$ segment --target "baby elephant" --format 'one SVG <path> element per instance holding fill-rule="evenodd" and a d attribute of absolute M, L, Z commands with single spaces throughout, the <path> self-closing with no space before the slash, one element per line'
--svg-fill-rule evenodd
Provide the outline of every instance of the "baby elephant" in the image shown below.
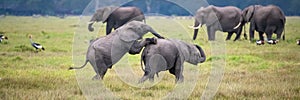
<path fill-rule="evenodd" d="M 95 40 L 92 40 L 88 49 L 86 56 L 86 60 L 84 65 L 80 67 L 71 67 L 68 69 L 80 69 L 84 67 L 89 61 L 91 65 L 92 65 L 96 74 L 93 78 L 94 79 L 103 79 L 104 76 L 107 71 L 107 69 L 112 67 L 112 65 L 118 62 L 126 53 L 130 51 L 130 54 L 135 54 L 139 53 L 144 46 L 154 41 L 147 39 L 139 41 L 136 41 L 142 38 L 142 36 L 149 32 L 150 32 L 157 37 L 162 38 L 164 37 L 162 37 L 149 26 L 142 22 L 136 21 L 131 21 L 116 30 L 108 35 L 99 38 Z"/>
<path fill-rule="evenodd" d="M 184 61 L 185 61 L 194 65 L 196 65 L 199 63 L 203 63 L 206 59 L 205 53 L 204 52 L 200 46 L 187 43 L 179 40 L 171 39 L 156 39 L 156 44 L 152 44 L 146 45 L 146 46 L 143 51 L 141 57 L 141 67 L 143 62 L 144 62 L 145 67 L 144 71 L 144 75 L 139 81 L 139 83 L 143 83 L 144 81 L 148 79 L 153 82 L 155 73 L 157 73 L 161 71 L 169 70 L 171 74 L 175 75 L 176 79 L 175 81 L 176 83 L 181 82 L 183 82 L 183 78 L 184 79 L 182 74 L 183 70 L 183 65 Z"/>

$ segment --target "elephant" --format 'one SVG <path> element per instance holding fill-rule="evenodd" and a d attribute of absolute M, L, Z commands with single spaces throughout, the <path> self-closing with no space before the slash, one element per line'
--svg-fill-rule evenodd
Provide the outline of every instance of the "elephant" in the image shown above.
<path fill-rule="evenodd" d="M 203 25 L 205 24 L 207 28 L 208 40 L 212 41 L 215 40 L 215 32 L 219 30 L 219 31 L 228 32 L 228 34 L 226 40 L 230 40 L 231 37 L 233 33 L 236 33 L 237 37 L 233 40 L 235 41 L 239 39 L 242 31 L 242 27 L 241 27 L 243 23 L 239 23 L 242 21 L 242 12 L 239 8 L 231 6 L 222 7 L 218 7 L 210 5 L 210 6 L 204 8 L 204 7 L 199 8 L 196 13 L 195 15 L 195 19 L 194 26 L 191 27 L 194 29 L 194 33 L 193 40 L 195 40 L 197 36 L 199 28 Z"/>
<path fill-rule="evenodd" d="M 142 37 L 142 36 L 149 32 L 150 32 L 155 36 L 159 38 L 164 38 L 154 30 L 148 25 L 142 22 L 138 21 L 131 21 L 124 25 L 119 28 L 110 34 L 102 37 L 100 37 L 95 40 L 90 41 L 90 44 L 87 51 L 85 64 L 80 67 L 71 67 L 68 69 L 80 69 L 84 67 L 89 61 L 91 65 L 92 65 L 96 74 L 92 79 L 100 79 L 102 80 L 108 68 L 112 68 L 113 64 L 117 63 L 128 51 L 131 51 L 131 53 L 139 53 L 141 50 L 141 48 L 150 43 L 155 41 L 150 41 L 146 39 L 141 41 L 137 41 L 143 38 Z"/>
<path fill-rule="evenodd" d="M 104 23 L 106 23 L 106 35 L 110 34 L 113 28 L 116 29 L 120 27 L 126 23 L 133 20 L 140 21 L 145 21 L 145 17 L 143 13 L 139 8 L 135 7 L 120 7 L 108 6 L 110 7 L 106 7 L 98 9 L 93 15 L 88 25 L 88 30 L 90 31 L 94 31 L 93 24 L 100 21 Z"/>
<path fill-rule="evenodd" d="M 165 71 L 167 70 L 176 77 L 175 82 L 179 83 L 183 82 L 184 78 L 182 74 L 183 72 L 183 65 L 184 61 L 185 61 L 194 65 L 205 62 L 206 58 L 205 54 L 203 50 L 200 46 L 187 43 L 179 40 L 173 39 L 157 39 L 155 43 L 157 44 L 152 44 L 146 45 L 141 55 L 141 65 L 144 72 L 144 76 L 140 79 L 138 83 L 142 83 L 148 79 L 152 82 L 154 81 L 154 75 L 160 72 L 161 71 Z M 144 63 L 145 69 L 143 69 L 143 61 Z"/>
<path fill-rule="evenodd" d="M 284 14 L 282 10 L 278 7 L 273 5 L 264 6 L 258 5 L 251 5 L 243 10 L 242 14 L 243 20 L 246 23 L 250 22 L 249 34 L 250 40 L 251 41 L 253 41 L 254 37 L 254 32 L 255 30 L 259 32 L 259 39 L 260 41 L 264 41 L 263 33 L 266 33 L 268 41 L 269 44 L 273 43 L 272 36 L 273 32 L 277 34 L 277 39 L 278 41 L 281 37 L 283 31 L 284 31 L 286 19 Z M 285 40 L 285 36 L 283 33 L 283 40 Z"/>

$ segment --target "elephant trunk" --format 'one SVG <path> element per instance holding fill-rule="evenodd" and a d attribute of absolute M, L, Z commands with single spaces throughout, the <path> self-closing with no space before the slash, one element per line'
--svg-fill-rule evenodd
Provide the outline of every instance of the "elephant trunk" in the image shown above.
<path fill-rule="evenodd" d="M 200 46 L 196 45 L 195 45 L 199 51 L 201 56 L 200 57 L 198 61 L 200 63 L 201 63 L 205 62 L 206 58 L 206 56 L 203 50 Z"/>
<path fill-rule="evenodd" d="M 193 40 L 195 40 L 197 36 L 199 29 L 201 26 L 201 24 L 196 20 L 195 19 L 194 30 Z"/>
<path fill-rule="evenodd" d="M 89 22 L 88 26 L 88 30 L 91 32 L 95 31 L 94 30 L 93 25 L 95 21 L 90 21 L 92 22 Z"/>
<path fill-rule="evenodd" d="M 159 34 L 154 30 L 150 27 L 149 28 L 149 32 L 150 32 L 155 36 L 158 38 L 162 39 L 166 39 L 164 37 Z"/>

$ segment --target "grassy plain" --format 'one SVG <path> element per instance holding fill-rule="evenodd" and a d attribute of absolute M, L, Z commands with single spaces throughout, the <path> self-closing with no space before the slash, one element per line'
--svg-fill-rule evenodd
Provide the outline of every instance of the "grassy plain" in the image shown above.
<path fill-rule="evenodd" d="M 72 49 L 74 33 L 78 27 L 79 17 L 68 17 L 64 19 L 53 17 L 42 17 L 38 18 L 7 16 L 4 18 L 0 18 L 0 31 L 5 33 L 9 40 L 0 43 L 0 99 L 6 100 L 15 99 L 86 99 L 85 94 L 80 88 L 80 84 L 77 83 L 78 76 L 76 76 L 76 71 L 70 71 L 66 69 L 74 65 L 72 61 Z M 159 32 L 169 38 L 177 38 L 182 40 L 199 44 L 204 48 L 208 58 L 206 62 L 193 68 L 199 69 L 200 74 L 189 78 L 192 79 L 197 79 L 196 85 L 188 99 L 200 99 L 205 89 L 211 70 L 212 60 L 222 56 L 225 59 L 226 65 L 223 78 L 214 99 L 300 99 L 300 56 L 299 47 L 296 43 L 296 39 L 300 39 L 300 17 L 288 17 L 286 25 L 286 40 L 276 45 L 267 45 L 258 46 L 242 38 L 237 42 L 229 41 L 225 41 L 226 51 L 226 55 L 216 56 L 211 56 L 212 51 L 210 42 L 208 42 L 206 34 L 201 28 L 196 41 L 191 41 L 193 30 L 187 27 L 193 24 L 193 19 L 149 19 L 148 23 L 155 28 Z M 120 99 L 160 99 L 173 90 L 175 77 L 166 72 L 159 83 L 149 88 L 140 88 L 131 86 L 121 80 L 114 70 L 109 70 L 103 80 L 104 86 Z M 38 53 L 31 47 L 28 36 L 29 34 L 33 34 L 33 40 L 42 44 L 47 50 Z M 139 64 L 139 55 L 134 55 L 129 59 L 133 64 L 134 71 L 141 77 L 143 73 Z M 83 70 L 88 69 L 92 76 L 87 75 L 86 79 L 90 81 L 94 73 L 89 65 Z M 103 33 L 104 25 L 100 25 L 101 29 L 100 33 Z M 187 81 L 190 73 L 184 73 Z M 171 25 L 178 25 L 182 28 L 175 28 Z M 182 30 L 189 34 L 181 34 Z M 166 25 L 161 23 L 171 23 Z M 85 35 L 90 33 L 81 33 Z M 227 33 L 222 34 L 227 36 Z M 98 34 L 102 36 L 105 34 Z"/>

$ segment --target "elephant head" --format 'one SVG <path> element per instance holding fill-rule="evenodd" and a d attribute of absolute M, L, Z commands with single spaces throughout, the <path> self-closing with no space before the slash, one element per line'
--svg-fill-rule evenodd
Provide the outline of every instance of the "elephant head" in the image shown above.
<path fill-rule="evenodd" d="M 109 6 L 111 7 L 106 7 L 98 9 L 93 15 L 88 25 L 89 32 L 90 31 L 94 31 L 94 29 L 92 25 L 96 22 L 99 22 L 100 21 L 104 23 L 105 21 L 106 23 L 106 21 L 109 16 L 114 10 L 118 8 L 119 7 L 115 7 Z"/>
<path fill-rule="evenodd" d="M 254 13 L 255 7 L 254 6 L 250 6 L 244 9 L 242 14 L 243 18 L 243 19 L 245 22 L 249 22 L 252 18 Z"/>
<path fill-rule="evenodd" d="M 180 45 L 177 45 L 178 50 L 181 52 L 181 56 L 183 56 L 186 62 L 196 65 L 199 63 L 203 63 L 206 59 L 206 56 L 202 48 L 199 46 L 195 44 L 195 45 L 190 44 L 183 42 L 179 41 L 181 42 L 176 43 Z"/>
<path fill-rule="evenodd" d="M 201 7 L 201 8 L 197 10 L 195 17 L 195 21 L 193 29 L 194 29 L 194 33 L 193 40 L 195 40 L 197 36 L 198 32 L 198 30 L 201 26 L 202 28 L 202 25 L 206 24 L 206 26 L 209 26 L 213 24 L 218 21 L 218 14 L 216 12 L 216 8 L 213 6 L 209 6 L 205 8 L 203 7 Z"/>
<path fill-rule="evenodd" d="M 117 30 L 120 36 L 120 39 L 126 42 L 132 42 L 136 40 L 141 39 L 143 35 L 149 32 L 150 32 L 155 36 L 159 38 L 165 38 L 161 36 L 152 28 L 152 27 L 142 22 L 138 21 L 132 21 L 125 24 L 125 27 L 121 27 Z"/>
<path fill-rule="evenodd" d="M 246 8 L 242 11 L 242 16 L 245 23 L 246 21 L 246 23 L 251 21 L 251 19 L 252 19 L 256 9 L 262 6 L 260 5 L 252 5 L 254 6 L 250 6 Z"/>
<path fill-rule="evenodd" d="M 193 53 L 192 53 L 190 58 L 187 62 L 194 64 L 201 63 L 202 63 L 206 60 L 206 56 L 203 50 L 200 46 L 196 45 L 194 46 L 198 49 L 194 51 L 198 51 Z"/>

